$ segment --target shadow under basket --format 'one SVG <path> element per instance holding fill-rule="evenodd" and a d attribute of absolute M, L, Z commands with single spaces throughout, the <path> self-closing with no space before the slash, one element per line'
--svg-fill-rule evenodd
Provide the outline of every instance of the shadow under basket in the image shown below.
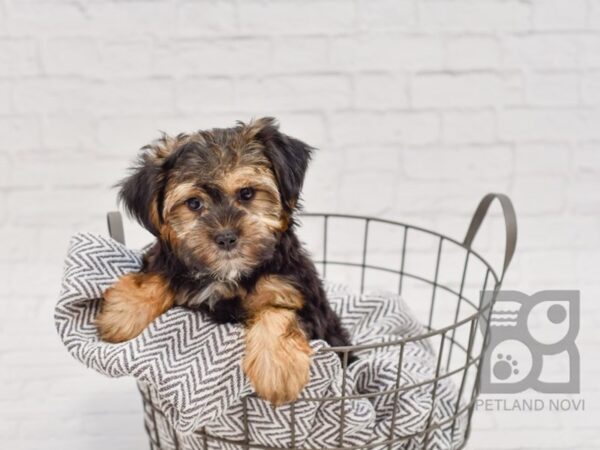
<path fill-rule="evenodd" d="M 311 450 L 392 449 L 419 449 L 438 448 L 430 437 L 440 427 L 452 429 L 452 443 L 448 448 L 465 448 L 471 429 L 471 420 L 478 394 L 484 354 L 489 342 L 489 320 L 497 294 L 516 247 L 517 231 L 515 211 L 509 198 L 502 194 L 488 194 L 479 202 L 463 242 L 428 229 L 383 219 L 350 215 L 305 213 L 300 215 L 298 233 L 310 252 L 323 278 L 329 283 L 341 283 L 360 293 L 375 289 L 399 294 L 423 326 L 424 334 L 376 344 L 320 348 L 317 352 L 337 352 L 342 354 L 342 378 L 346 379 L 349 353 L 377 348 L 397 350 L 402 357 L 406 344 L 420 342 L 432 348 L 437 362 L 434 375 L 419 387 L 427 386 L 431 391 L 432 403 L 435 407 L 438 383 L 446 379 L 452 380 L 457 391 L 456 403 L 449 417 L 438 420 L 431 411 L 423 429 L 412 435 L 400 435 L 392 432 L 384 441 L 380 438 L 359 446 L 343 446 L 345 419 L 342 413 L 339 422 L 339 447 L 306 447 L 295 441 L 296 420 L 294 412 L 301 402 L 345 402 L 361 396 L 347 393 L 339 396 L 315 399 L 299 399 L 291 405 L 289 419 L 290 445 L 281 448 L 254 444 L 249 431 L 252 427 L 244 398 L 242 426 L 245 431 L 243 440 L 230 440 L 208 433 L 202 428 L 183 436 L 168 423 L 160 408 L 160 403 L 152 387 L 138 383 L 144 406 L 145 426 L 152 449 L 252 449 L 275 450 L 284 449 Z M 506 237 L 503 267 L 499 275 L 485 259 L 472 249 L 472 243 L 491 204 L 496 198 L 501 204 L 506 229 Z M 120 213 L 108 213 L 109 233 L 115 240 L 125 242 Z M 379 396 L 397 396 L 416 386 L 400 386 L 400 370 L 398 370 L 396 388 L 368 395 L 372 402 Z M 400 414 L 397 402 L 393 402 L 392 421 Z"/>

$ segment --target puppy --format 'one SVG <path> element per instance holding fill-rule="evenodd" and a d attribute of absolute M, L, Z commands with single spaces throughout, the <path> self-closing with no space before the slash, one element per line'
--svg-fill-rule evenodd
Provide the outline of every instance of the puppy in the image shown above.
<path fill-rule="evenodd" d="M 226 129 L 215 129 L 172 137 L 166 136 L 145 147 L 131 175 L 121 183 L 119 197 L 128 212 L 156 237 L 156 241 L 145 255 L 141 272 L 126 275 L 104 293 L 101 310 L 97 319 L 100 336 L 108 342 L 120 342 L 134 338 L 152 321 L 172 306 L 178 305 L 201 309 L 218 322 L 242 322 L 246 329 L 243 368 L 258 395 L 276 405 L 295 400 L 308 381 L 311 349 L 309 339 L 321 339 L 333 346 L 351 345 L 348 335 L 329 305 L 315 267 L 302 247 L 294 231 L 294 213 L 298 209 L 300 193 L 312 150 L 307 144 L 281 133 L 275 119 L 263 118 Z"/>

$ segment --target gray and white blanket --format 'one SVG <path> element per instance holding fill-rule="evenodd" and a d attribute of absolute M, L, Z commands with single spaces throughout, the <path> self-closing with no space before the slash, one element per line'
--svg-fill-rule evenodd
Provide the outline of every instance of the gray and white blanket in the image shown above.
<path fill-rule="evenodd" d="M 61 294 L 55 312 L 57 330 L 67 350 L 83 364 L 109 377 L 132 376 L 153 393 L 167 423 L 178 436 L 178 448 L 203 448 L 195 431 L 202 428 L 207 434 L 239 442 L 244 435 L 242 398 L 246 398 L 250 443 L 270 447 L 289 447 L 291 443 L 290 405 L 274 408 L 268 403 L 252 395 L 253 391 L 241 368 L 244 328 L 239 325 L 216 325 L 200 312 L 178 307 L 171 309 L 156 320 L 137 338 L 120 344 L 110 344 L 99 340 L 94 322 L 100 303 L 101 294 L 122 275 L 140 268 L 141 254 L 111 239 L 81 232 L 72 238 L 66 260 Z M 298 448 L 315 448 L 347 446 L 359 447 L 376 442 L 385 443 L 393 435 L 397 441 L 390 448 L 415 449 L 426 448 L 450 448 L 460 445 L 466 423 L 464 415 L 452 421 L 457 407 L 457 390 L 448 377 L 438 382 L 434 398 L 432 383 L 425 383 L 435 377 L 436 355 L 425 340 L 406 343 L 401 359 L 399 345 L 360 351 L 358 361 L 350 365 L 344 383 L 340 359 L 332 352 L 318 351 L 328 345 L 320 340 L 310 343 L 315 350 L 309 381 L 295 407 L 294 440 Z M 354 344 L 382 343 L 422 334 L 424 330 L 398 295 L 386 293 L 354 294 L 342 286 L 328 285 L 327 291 L 330 302 L 351 334 Z M 343 385 L 348 395 L 361 395 L 344 401 L 310 401 L 341 395 Z M 382 395 L 374 394 L 410 386 L 396 395 L 392 392 Z M 438 429 L 425 434 L 426 427 L 443 422 Z M 344 424 L 342 442 L 339 435 L 342 415 Z M 393 402 L 397 402 L 397 413 L 393 413 Z"/>

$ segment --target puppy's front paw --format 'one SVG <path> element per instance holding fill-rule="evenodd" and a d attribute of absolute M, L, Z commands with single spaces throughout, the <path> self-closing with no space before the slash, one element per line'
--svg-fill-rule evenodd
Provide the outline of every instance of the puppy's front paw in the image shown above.
<path fill-rule="evenodd" d="M 254 321 L 248 329 L 246 337 L 246 355 L 244 359 L 244 371 L 248 377 L 258 396 L 270 402 L 276 406 L 296 400 L 309 379 L 311 349 L 302 330 L 298 327 L 294 313 L 288 310 L 273 310 L 262 313 L 259 319 Z"/>
<path fill-rule="evenodd" d="M 96 323 L 100 337 L 105 341 L 115 343 L 127 341 L 137 336 L 156 318 L 173 305 L 173 297 L 165 281 L 159 275 L 140 273 L 124 275 L 115 285 L 104 292 L 101 306 L 101 310 L 96 319 Z"/>

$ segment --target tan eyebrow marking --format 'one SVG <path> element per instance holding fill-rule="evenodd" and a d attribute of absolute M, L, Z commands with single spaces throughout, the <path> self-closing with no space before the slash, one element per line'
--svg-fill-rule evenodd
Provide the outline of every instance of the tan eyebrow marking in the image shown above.
<path fill-rule="evenodd" d="M 201 192 L 195 184 L 190 182 L 178 184 L 171 189 L 168 189 L 165 197 L 163 209 L 163 216 L 165 216 L 178 204 L 190 197 L 195 196 L 202 196 Z"/>
<path fill-rule="evenodd" d="M 254 187 L 270 193 L 278 198 L 279 192 L 274 177 L 268 168 L 263 166 L 243 166 L 226 173 L 220 181 L 223 191 L 228 195 L 232 196 L 236 194 L 238 190 L 244 187 Z"/>

